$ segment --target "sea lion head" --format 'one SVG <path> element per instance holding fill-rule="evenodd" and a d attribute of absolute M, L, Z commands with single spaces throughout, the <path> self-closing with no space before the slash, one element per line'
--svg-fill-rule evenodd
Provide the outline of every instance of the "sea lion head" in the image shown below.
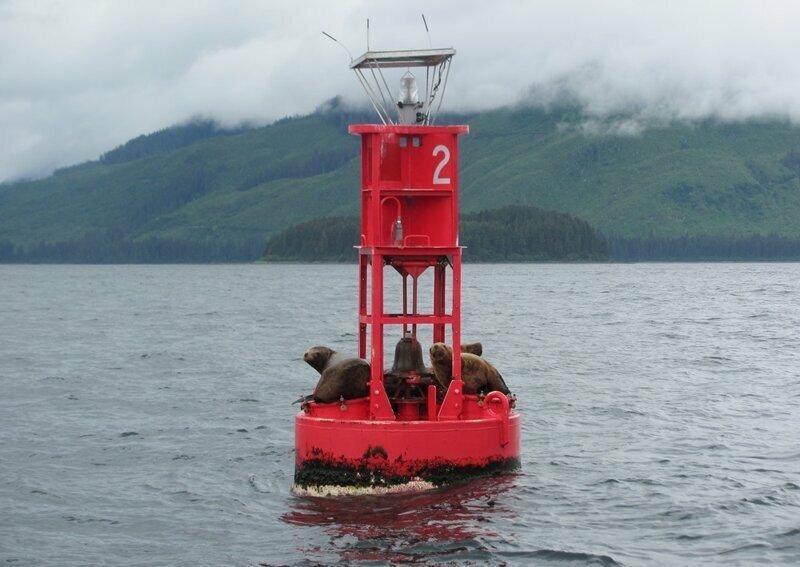
<path fill-rule="evenodd" d="M 443 343 L 434 343 L 429 350 L 431 361 L 434 363 L 446 363 L 452 361 L 452 348 Z"/>
<path fill-rule="evenodd" d="M 461 352 L 466 353 L 473 354 L 477 356 L 482 356 L 482 343 L 478 342 L 474 342 L 476 343 L 461 344 Z"/>
<path fill-rule="evenodd" d="M 316 346 L 308 349 L 303 355 L 304 361 L 321 373 L 325 368 L 329 359 L 337 352 L 325 346 Z"/>
<path fill-rule="evenodd" d="M 452 348 L 443 343 L 434 343 L 429 350 L 430 358 L 436 380 L 441 387 L 446 390 L 451 380 L 452 368 Z"/>

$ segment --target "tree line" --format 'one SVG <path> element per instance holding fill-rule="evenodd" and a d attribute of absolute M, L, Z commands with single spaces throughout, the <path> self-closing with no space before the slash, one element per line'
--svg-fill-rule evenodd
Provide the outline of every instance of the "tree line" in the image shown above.
<path fill-rule="evenodd" d="M 503 208 L 464 214 L 460 218 L 460 242 L 467 246 L 465 261 L 608 261 L 608 246 L 604 237 L 586 222 L 570 215 L 523 205 L 512 205 Z M 352 248 L 360 239 L 360 223 L 358 217 L 326 217 L 294 225 L 274 237 L 267 243 L 263 256 L 267 261 L 341 261 L 354 260 L 357 252 Z"/>
<path fill-rule="evenodd" d="M 99 160 L 102 164 L 113 164 L 126 162 L 166 153 L 192 144 L 197 141 L 210 137 L 234 135 L 250 129 L 249 127 L 227 128 L 223 129 L 220 125 L 211 120 L 196 119 L 184 124 L 174 126 L 136 137 L 102 155 Z"/>
<path fill-rule="evenodd" d="M 460 240 L 467 248 L 464 260 L 487 261 L 604 261 L 610 258 L 606 239 L 586 221 L 564 213 L 544 210 L 534 206 L 511 205 L 506 207 L 465 214 L 460 217 Z"/>
<path fill-rule="evenodd" d="M 564 214 L 521 205 L 515 205 L 497 209 L 465 214 L 460 218 L 460 242 L 466 246 L 464 261 L 492 262 L 563 261 L 743 261 L 800 260 L 800 239 L 772 234 L 735 237 L 707 235 L 679 237 L 614 237 L 607 239 L 583 220 Z M 237 240 L 219 240 L 195 241 L 158 237 L 130 241 L 121 228 L 97 231 L 77 240 L 65 242 L 40 242 L 24 246 L 0 240 L 0 263 L 173 263 L 250 262 L 262 258 L 268 261 L 313 261 L 344 262 L 355 261 L 357 253 L 353 246 L 360 241 L 360 218 L 352 216 L 320 218 L 290 226 L 266 243 L 259 237 Z"/>
<path fill-rule="evenodd" d="M 190 263 L 229 262 L 251 262 L 257 259 L 263 249 L 263 240 L 257 238 L 241 241 L 212 241 L 198 242 L 158 237 L 147 238 L 139 241 L 132 241 L 115 238 L 104 231 L 75 241 L 65 242 L 41 242 L 26 248 L 14 245 L 8 242 L 0 241 L 0 263 Z"/>
<path fill-rule="evenodd" d="M 268 261 L 319 261 L 334 262 L 353 261 L 358 257 L 354 247 L 360 240 L 360 219 L 356 216 L 341 216 L 339 217 L 324 217 L 293 225 L 271 238 L 267 243 L 263 251 L 262 258 Z"/>
<path fill-rule="evenodd" d="M 676 237 L 616 237 L 609 239 L 610 252 L 615 261 L 739 261 L 800 260 L 800 238 L 772 235 L 728 236 L 705 235 Z"/>

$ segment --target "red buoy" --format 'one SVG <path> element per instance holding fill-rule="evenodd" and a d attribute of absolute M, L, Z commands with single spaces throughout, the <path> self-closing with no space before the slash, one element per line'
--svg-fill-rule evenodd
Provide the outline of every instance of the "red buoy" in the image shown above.
<path fill-rule="evenodd" d="M 518 468 L 520 453 L 520 420 L 512 397 L 498 391 L 465 395 L 460 365 L 452 364 L 452 380 L 445 390 L 423 363 L 416 331 L 429 326 L 434 343 L 452 343 L 453 360 L 461 360 L 461 247 L 458 240 L 458 136 L 468 132 L 468 126 L 435 126 L 434 102 L 438 94 L 440 106 L 453 49 L 433 49 L 408 51 L 368 52 L 350 65 L 367 86 L 367 69 L 375 79 L 375 87 L 364 86 L 383 123 L 350 126 L 349 132 L 361 136 L 361 241 L 359 245 L 358 328 L 358 356 L 370 362 L 369 396 L 330 403 L 306 402 L 296 416 L 296 459 L 294 491 L 300 494 L 328 495 L 422 489 L 438 486 L 470 476 L 492 474 Z M 415 78 L 407 72 L 402 76 L 396 123 L 385 102 L 383 70 L 424 67 L 428 78 L 422 103 L 419 99 Z M 403 287 L 389 291 L 402 296 L 402 308 L 396 312 L 386 312 L 384 270 L 398 271 Z M 420 275 L 432 269 L 432 310 L 419 309 Z M 392 369 L 387 371 L 384 356 L 384 330 L 397 330 L 399 339 Z"/>

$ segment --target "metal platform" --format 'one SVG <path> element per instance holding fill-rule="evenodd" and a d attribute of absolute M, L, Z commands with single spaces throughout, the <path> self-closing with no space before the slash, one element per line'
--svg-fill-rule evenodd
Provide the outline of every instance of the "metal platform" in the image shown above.
<path fill-rule="evenodd" d="M 439 49 L 416 50 L 374 51 L 368 51 L 353 61 L 350 66 L 351 69 L 388 68 L 432 67 L 443 63 L 453 57 L 456 52 L 454 48 L 441 48 Z"/>

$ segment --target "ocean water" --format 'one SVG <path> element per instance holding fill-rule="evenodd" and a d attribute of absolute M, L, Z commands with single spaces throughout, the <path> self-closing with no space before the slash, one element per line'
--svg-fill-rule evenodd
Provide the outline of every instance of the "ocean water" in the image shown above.
<path fill-rule="evenodd" d="M 523 423 L 522 470 L 515 474 L 414 495 L 339 499 L 303 499 L 292 496 L 294 399 L 314 386 L 316 375 L 300 358 L 315 343 L 355 351 L 355 265 L 105 266 L 0 266 L 0 561 L 10 565 L 310 565 L 324 564 L 579 565 L 793 565 L 800 557 L 800 264 L 600 264 L 596 265 L 466 265 L 464 273 L 464 340 L 483 342 L 485 356 L 499 369 L 516 394 Z"/>

